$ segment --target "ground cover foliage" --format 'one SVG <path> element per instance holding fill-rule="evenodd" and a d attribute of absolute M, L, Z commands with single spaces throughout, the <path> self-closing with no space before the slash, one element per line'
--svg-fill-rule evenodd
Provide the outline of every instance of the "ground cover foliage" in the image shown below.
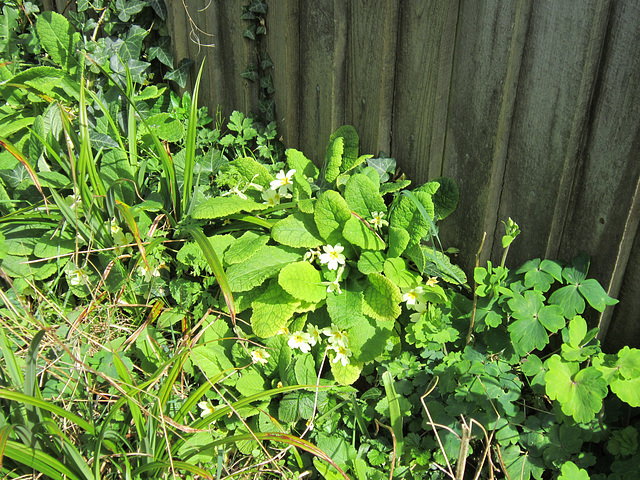
<path fill-rule="evenodd" d="M 0 264 L 2 279 L 0 318 L 0 433 L 1 471 L 6 478 L 213 478 L 438 479 L 442 478 L 635 479 L 640 468 L 638 441 L 640 394 L 640 351 L 626 347 L 614 353 L 602 353 L 589 314 L 615 304 L 595 279 L 588 278 L 589 257 L 581 253 L 569 262 L 535 259 L 511 270 L 504 265 L 509 248 L 517 248 L 518 224 L 505 219 L 504 255 L 498 264 L 478 265 L 470 278 L 454 263 L 455 249 L 440 245 L 437 225 L 456 209 L 459 192 L 453 179 L 439 178 L 417 187 L 397 172 L 395 159 L 361 154 L 356 129 L 342 126 L 329 138 L 325 158 L 315 164 L 300 151 L 281 147 L 275 127 L 236 111 L 226 120 L 197 106 L 199 74 L 193 94 L 176 95 L 170 87 L 184 84 L 189 64 L 170 59 L 162 2 L 131 1 L 78 4 L 77 14 L 40 13 L 38 2 L 5 2 L 0 17 L 0 143 Z M 258 36 L 267 4 L 255 0 L 241 11 Z"/>

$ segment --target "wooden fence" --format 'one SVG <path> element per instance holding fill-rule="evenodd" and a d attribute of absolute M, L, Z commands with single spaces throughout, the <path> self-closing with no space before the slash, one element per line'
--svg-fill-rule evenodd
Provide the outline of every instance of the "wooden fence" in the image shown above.
<path fill-rule="evenodd" d="M 533 257 L 569 259 L 583 249 L 592 256 L 591 272 L 620 303 L 598 319 L 607 349 L 640 344 L 640 235 L 636 235 L 640 218 L 640 2 L 628 0 L 267 0 L 266 32 L 260 47 L 272 57 L 277 120 L 286 146 L 298 148 L 319 162 L 330 133 L 342 124 L 354 124 L 361 136 L 361 152 L 376 154 L 381 150 L 396 158 L 400 167 L 417 183 L 442 175 L 456 179 L 462 193 L 458 210 L 441 225 L 443 245 L 460 247 L 460 264 L 470 273 L 484 231 L 487 235 L 481 261 L 499 258 L 502 221 L 512 216 L 524 231 L 511 248 L 508 264 L 516 266 Z M 233 110 L 258 111 L 258 85 L 239 76 L 256 57 L 256 43 L 242 37 L 247 24 L 241 17 L 241 7 L 249 1 L 217 0 L 167 1 L 175 58 L 207 59 L 199 102 L 213 110 L 220 104 L 226 117 Z"/>

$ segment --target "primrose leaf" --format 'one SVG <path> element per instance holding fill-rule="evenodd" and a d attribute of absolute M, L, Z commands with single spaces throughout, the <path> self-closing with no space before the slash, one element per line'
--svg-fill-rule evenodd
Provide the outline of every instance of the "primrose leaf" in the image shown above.
<path fill-rule="evenodd" d="M 290 169 L 295 169 L 297 173 L 301 173 L 304 177 L 309 178 L 318 179 L 319 171 L 311 161 L 305 157 L 304 153 L 292 148 L 288 148 L 285 152 L 287 163 Z"/>
<path fill-rule="evenodd" d="M 392 225 L 389 229 L 389 244 L 388 257 L 398 257 L 404 252 L 408 245 L 411 238 L 407 230 L 402 227 L 396 227 Z"/>
<path fill-rule="evenodd" d="M 345 187 L 344 197 L 350 209 L 366 221 L 371 220 L 373 212 L 386 212 L 386 205 L 379 192 L 379 188 L 365 175 L 361 174 L 355 174 L 350 177 Z"/>
<path fill-rule="evenodd" d="M 383 240 L 361 220 L 354 216 L 351 216 L 346 222 L 342 233 L 345 239 L 350 243 L 366 250 L 383 250 L 386 246 Z"/>
<path fill-rule="evenodd" d="M 607 305 L 615 305 L 619 301 L 607 295 L 605 291 L 598 281 L 594 279 L 586 279 L 578 285 L 578 290 L 591 306 L 602 313 Z"/>
<path fill-rule="evenodd" d="M 342 157 L 344 150 L 344 140 L 341 136 L 329 141 L 327 148 L 325 161 L 326 163 L 325 180 L 330 183 L 335 181 L 340 173 L 340 168 L 342 161 Z"/>
<path fill-rule="evenodd" d="M 425 219 L 422 213 L 423 208 L 432 221 L 435 214 L 435 208 L 432 199 L 432 195 L 439 189 L 439 184 L 435 182 L 430 182 L 412 191 L 411 199 L 403 194 L 390 215 L 390 228 L 397 229 L 404 229 L 409 235 L 410 239 L 408 245 L 419 244 L 423 238 L 431 231 L 429 220 Z M 416 205 L 417 201 L 421 205 Z"/>
<path fill-rule="evenodd" d="M 391 281 L 379 273 L 374 273 L 367 276 L 369 282 L 363 291 L 364 297 L 363 312 L 376 320 L 389 321 L 395 320 L 401 313 L 400 303 L 402 298 L 398 287 Z"/>
<path fill-rule="evenodd" d="M 297 357 L 294 368 L 295 378 L 299 385 L 314 385 L 317 381 L 317 375 L 315 367 L 315 358 L 311 355 L 304 355 Z"/>
<path fill-rule="evenodd" d="M 252 231 L 247 231 L 230 246 L 224 255 L 224 259 L 227 264 L 230 265 L 242 262 L 248 260 L 268 242 L 269 236 L 262 234 L 258 234 Z"/>
<path fill-rule="evenodd" d="M 347 329 L 364 320 L 363 309 L 363 293 L 350 288 L 344 290 L 342 294 L 332 293 L 327 295 L 326 302 L 327 310 L 332 321 L 339 329 Z"/>
<path fill-rule="evenodd" d="M 177 142 L 183 139 L 185 132 L 181 122 L 173 117 L 168 113 L 160 113 L 147 118 L 147 124 L 152 131 L 157 135 L 159 139 L 171 142 Z"/>
<path fill-rule="evenodd" d="M 340 362 L 333 363 L 332 361 L 331 366 L 331 371 L 335 379 L 339 384 L 344 385 L 350 385 L 359 379 L 362 369 L 363 364 L 355 362 L 350 362 L 345 366 Z"/>
<path fill-rule="evenodd" d="M 284 266 L 300 259 L 300 255 L 289 250 L 274 246 L 264 246 L 252 256 L 243 262 L 232 265 L 226 271 L 227 278 L 231 291 L 236 292 L 240 292 L 247 291 L 263 283 L 266 279 L 275 277 Z"/>
<path fill-rule="evenodd" d="M 407 265 L 405 260 L 401 258 L 390 258 L 384 261 L 384 275 L 399 287 L 402 288 L 411 288 L 419 284 L 421 280 L 421 276 L 407 269 Z"/>
<path fill-rule="evenodd" d="M 317 303 L 326 298 L 327 294 L 327 288 L 322 285 L 320 272 L 309 263 L 305 261 L 292 263 L 283 267 L 278 276 L 278 282 L 284 290 L 295 298 L 308 302 Z"/>
<path fill-rule="evenodd" d="M 254 333 L 260 337 L 267 338 L 277 334 L 287 323 L 292 317 L 296 308 L 300 302 L 286 292 L 276 281 L 272 281 L 266 291 L 255 300 L 252 304 L 253 312 L 251 318 L 251 323 Z"/>
<path fill-rule="evenodd" d="M 432 199 L 434 204 L 434 208 L 435 218 L 439 220 L 443 219 L 452 213 L 456 209 L 459 198 L 459 191 L 456 181 L 449 177 L 442 177 L 432 180 L 441 185 L 433 195 Z"/>
<path fill-rule="evenodd" d="M 303 213 L 298 211 L 288 216 L 274 224 L 271 230 L 271 235 L 274 240 L 281 244 L 296 248 L 314 248 L 323 244 L 323 241 L 314 222 L 314 215 Z"/>
<path fill-rule="evenodd" d="M 575 422 L 584 423 L 592 420 L 602 407 L 602 400 L 608 393 L 607 383 L 600 372 L 594 367 L 588 367 L 581 370 L 578 362 L 565 362 L 555 353 L 547 362 L 548 371 L 545 375 L 546 389 L 547 395 L 552 399 L 558 401 L 564 414 L 574 417 Z"/>
<path fill-rule="evenodd" d="M 76 51 L 75 45 L 81 40 L 80 35 L 63 15 L 54 12 L 46 11 L 37 16 L 36 27 L 37 34 L 44 49 L 55 63 L 61 66 L 67 71 L 72 71 L 77 67 L 78 62 L 74 55 Z"/>
<path fill-rule="evenodd" d="M 378 251 L 363 251 L 360 256 L 358 260 L 357 267 L 360 272 L 366 275 L 373 273 L 378 273 L 382 272 L 385 260 L 383 254 Z"/>
<path fill-rule="evenodd" d="M 246 183 L 251 182 L 255 184 L 260 185 L 265 188 L 269 188 L 270 184 L 274 179 L 265 166 L 250 157 L 240 157 L 232 162 L 232 164 L 242 176 Z"/>
<path fill-rule="evenodd" d="M 229 195 L 210 198 L 201 203 L 194 209 L 193 218 L 198 219 L 212 219 L 221 218 L 241 212 L 250 212 L 263 210 L 269 207 L 264 204 L 258 203 L 250 199 L 244 199 L 236 195 Z"/>
<path fill-rule="evenodd" d="M 345 223 L 352 217 L 351 212 L 346 202 L 340 194 L 333 190 L 328 190 L 319 196 L 316 202 L 314 213 L 314 219 L 319 233 L 324 240 L 329 244 L 334 245 L 343 239 L 342 233 Z"/>
<path fill-rule="evenodd" d="M 330 143 L 335 139 L 342 138 L 343 152 L 341 152 L 342 158 L 339 165 L 340 169 L 340 173 L 345 173 L 356 167 L 359 163 L 358 153 L 359 145 L 359 138 L 356 129 L 350 125 L 343 125 L 334 132 L 330 137 Z M 360 162 L 365 159 L 361 159 Z"/>

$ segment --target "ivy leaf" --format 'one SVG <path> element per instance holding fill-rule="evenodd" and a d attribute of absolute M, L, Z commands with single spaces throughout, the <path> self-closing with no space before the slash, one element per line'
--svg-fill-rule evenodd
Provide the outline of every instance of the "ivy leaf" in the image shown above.
<path fill-rule="evenodd" d="M 250 199 L 244 199 L 236 195 L 229 195 L 210 198 L 200 204 L 195 208 L 192 216 L 196 219 L 213 219 L 225 217 L 241 212 L 249 212 L 263 210 L 269 207 L 264 204 L 258 203 Z"/>
<path fill-rule="evenodd" d="M 195 63 L 192 59 L 184 58 L 179 62 L 177 67 L 173 70 L 165 74 L 163 78 L 166 80 L 168 80 L 176 82 L 180 88 L 185 88 L 190 68 Z"/>
<path fill-rule="evenodd" d="M 364 297 L 363 312 L 376 320 L 389 321 L 395 320 L 401 314 L 400 302 L 402 298 L 398 287 L 392 282 L 381 274 L 374 273 L 367 276 L 369 282 L 363 291 Z"/>
<path fill-rule="evenodd" d="M 383 250 L 386 246 L 383 240 L 373 231 L 365 225 L 363 221 L 352 215 L 346 222 L 342 233 L 344 238 L 350 243 L 366 250 Z"/>
<path fill-rule="evenodd" d="M 118 18 L 123 22 L 129 22 L 130 17 L 138 13 L 146 6 L 146 2 L 139 0 L 116 0 L 115 8 L 118 13 Z"/>
<path fill-rule="evenodd" d="M 350 209 L 362 218 L 367 221 L 372 218 L 372 212 L 386 212 L 386 206 L 377 186 L 365 175 L 361 174 L 355 174 L 350 177 L 345 187 L 344 196 L 346 202 Z"/>
<path fill-rule="evenodd" d="M 271 237 L 278 243 L 296 248 L 314 248 L 323 244 L 323 241 L 314 222 L 314 216 L 297 211 L 274 224 L 271 230 Z"/>
<path fill-rule="evenodd" d="M 160 19 L 165 20 L 167 12 L 167 9 L 165 4 L 163 0 L 146 0 L 146 3 L 150 5 L 153 9 L 156 14 Z"/>
<path fill-rule="evenodd" d="M 319 196 L 316 202 L 314 213 L 314 219 L 319 233 L 324 240 L 329 244 L 334 245 L 343 239 L 342 233 L 345 223 L 352 217 L 351 212 L 346 202 L 340 194 L 333 190 L 328 190 Z"/>
<path fill-rule="evenodd" d="M 251 323 L 253 331 L 258 337 L 267 338 L 276 335 L 287 323 L 292 317 L 296 308 L 300 302 L 290 295 L 274 280 L 271 281 L 267 290 L 252 303 L 253 312 L 251 318 Z"/>
<path fill-rule="evenodd" d="M 152 60 L 156 59 L 169 68 L 173 68 L 174 60 L 172 52 L 170 46 L 170 37 L 165 36 L 160 38 L 160 39 L 155 46 L 149 47 L 149 60 Z"/>
<path fill-rule="evenodd" d="M 265 246 L 248 259 L 242 262 L 230 266 L 226 272 L 230 289 L 234 292 L 240 292 L 247 291 L 263 283 L 266 279 L 275 277 L 284 266 L 300 259 L 300 254 L 274 246 Z"/>
<path fill-rule="evenodd" d="M 122 62 L 127 62 L 130 60 L 139 60 L 142 47 L 142 42 L 149 32 L 138 25 L 133 25 L 129 30 L 118 50 L 118 56 Z"/>
<path fill-rule="evenodd" d="M 591 421 L 600 410 L 602 406 L 602 400 L 608 393 L 607 383 L 600 372 L 594 367 L 590 367 L 580 370 L 579 364 L 575 362 L 564 362 L 559 355 L 555 354 L 547 362 L 548 371 L 545 375 L 546 389 L 547 394 L 550 398 L 559 402 L 563 413 L 573 417 L 576 422 L 583 423 Z"/>
<path fill-rule="evenodd" d="M 278 276 L 278 282 L 284 290 L 295 298 L 308 302 L 317 303 L 326 298 L 327 294 L 327 288 L 322 285 L 320 272 L 309 263 L 305 261 L 298 262 L 289 264 L 283 267 Z"/>

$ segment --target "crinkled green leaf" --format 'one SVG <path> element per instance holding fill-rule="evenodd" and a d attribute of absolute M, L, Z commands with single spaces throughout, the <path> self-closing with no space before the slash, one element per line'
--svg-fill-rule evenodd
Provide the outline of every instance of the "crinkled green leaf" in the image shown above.
<path fill-rule="evenodd" d="M 274 224 L 271 230 L 271 237 L 278 243 L 296 248 L 314 248 L 324 244 L 316 226 L 313 215 L 297 211 Z"/>
<path fill-rule="evenodd" d="M 406 229 L 399 227 L 390 226 L 389 231 L 389 244 L 388 257 L 398 257 L 404 252 L 408 245 L 410 240 L 410 236 Z"/>
<path fill-rule="evenodd" d="M 262 164 L 250 157 L 240 157 L 232 162 L 232 164 L 243 177 L 247 183 L 251 182 L 261 186 L 266 189 L 270 188 L 270 182 L 274 180 L 273 176 L 269 172 L 267 168 Z"/>
<path fill-rule="evenodd" d="M 364 289 L 363 293 L 364 295 L 363 312 L 376 320 L 389 321 L 395 320 L 401 314 L 400 302 L 402 298 L 398 287 L 392 282 L 381 274 L 374 273 L 367 276 L 369 282 Z"/>
<path fill-rule="evenodd" d="M 35 256 L 43 259 L 47 258 L 60 256 L 68 254 L 76 250 L 76 235 L 69 230 L 66 230 L 65 232 L 55 236 L 53 238 L 50 236 L 46 236 L 38 240 L 38 242 L 35 246 L 33 252 Z"/>
<path fill-rule="evenodd" d="M 36 30 L 42 46 L 56 64 L 60 65 L 64 70 L 69 71 L 75 70 L 78 65 L 76 57 L 76 45 L 81 39 L 80 35 L 63 15 L 50 11 L 46 11 L 37 16 L 36 26 Z"/>
<path fill-rule="evenodd" d="M 403 195 L 390 214 L 390 250 L 395 251 L 389 256 L 399 256 L 395 252 L 398 251 L 402 252 L 401 244 L 395 246 L 395 239 L 392 235 L 392 231 L 397 229 L 404 230 L 408 233 L 409 237 L 408 246 L 415 244 L 419 244 L 423 238 L 429 233 L 431 229 L 430 225 L 423 215 L 420 209 L 424 209 L 432 221 L 435 213 L 432 197 L 439 187 L 439 184 L 435 182 L 430 182 L 412 191 L 412 198 Z M 420 208 L 414 201 L 421 203 Z M 404 234 L 398 238 L 404 240 Z"/>
<path fill-rule="evenodd" d="M 287 323 L 292 317 L 299 301 L 290 295 L 274 280 L 269 283 L 268 289 L 252 303 L 253 312 L 251 318 L 251 325 L 254 333 L 258 336 L 264 338 L 270 337 L 277 334 Z"/>
<path fill-rule="evenodd" d="M 384 242 L 379 235 L 365 224 L 362 220 L 352 215 L 345 224 L 342 233 L 343 237 L 351 244 L 366 250 L 383 250 L 386 246 Z"/>
<path fill-rule="evenodd" d="M 346 202 L 338 192 L 329 189 L 319 196 L 316 202 L 314 214 L 314 219 L 320 236 L 329 244 L 334 245 L 343 239 L 342 231 L 346 222 L 352 217 L 351 212 Z"/>
<path fill-rule="evenodd" d="M 344 198 L 349 208 L 366 221 L 371 221 L 373 211 L 386 213 L 387 209 L 378 188 L 366 175 L 360 174 L 355 174 L 349 178 L 345 187 L 344 194 Z"/>
<path fill-rule="evenodd" d="M 363 310 L 363 292 L 351 289 L 346 287 L 340 295 L 336 292 L 328 294 L 326 300 L 327 310 L 332 321 L 339 329 L 346 329 L 351 327 L 364 319 Z"/>
<path fill-rule="evenodd" d="M 333 375 L 335 380 L 342 385 L 350 385 L 359 379 L 362 369 L 363 364 L 355 362 L 348 363 L 345 367 L 341 362 L 331 362 L 331 371 Z"/>
<path fill-rule="evenodd" d="M 231 245 L 224 255 L 224 259 L 227 264 L 230 265 L 242 262 L 250 258 L 268 242 L 270 236 L 263 234 L 259 234 L 252 231 L 247 231 Z"/>
<path fill-rule="evenodd" d="M 264 246 L 248 259 L 243 262 L 232 265 L 226 271 L 227 278 L 231 291 L 236 292 L 243 292 L 262 284 L 266 279 L 275 277 L 284 266 L 300 259 L 300 254 L 289 250 L 274 246 Z"/>
<path fill-rule="evenodd" d="M 241 212 L 250 212 L 263 210 L 269 207 L 264 204 L 258 203 L 250 199 L 243 199 L 236 195 L 229 195 L 210 198 L 201 203 L 194 209 L 193 218 L 198 219 L 212 219 L 221 218 Z"/>
<path fill-rule="evenodd" d="M 449 177 L 442 177 L 432 180 L 441 185 L 433 195 L 432 199 L 434 204 L 434 209 L 435 217 L 439 220 L 443 219 L 452 213 L 456 209 L 459 198 L 459 191 L 456 181 Z"/>
<path fill-rule="evenodd" d="M 317 375 L 315 367 L 315 358 L 311 355 L 303 355 L 296 358 L 294 369 L 296 380 L 299 385 L 314 385 L 317 381 Z"/>
<path fill-rule="evenodd" d="M 255 394 L 259 394 L 264 392 L 266 388 L 264 377 L 256 371 L 251 369 L 245 369 L 242 374 L 238 379 L 235 385 L 236 388 L 242 396 L 247 397 Z"/>
<path fill-rule="evenodd" d="M 325 163 L 326 162 L 325 180 L 330 183 L 334 182 L 337 178 L 340 172 L 340 167 L 342 162 L 342 158 L 344 150 L 344 140 L 341 136 L 329 141 L 327 148 Z"/>
<path fill-rule="evenodd" d="M 155 133 L 158 138 L 170 142 L 177 142 L 183 139 L 185 134 L 184 128 L 181 122 L 167 113 L 160 113 L 147 118 L 147 124 L 151 130 Z"/>
<path fill-rule="evenodd" d="M 304 153 L 292 148 L 288 148 L 285 152 L 287 163 L 290 169 L 295 169 L 297 173 L 304 175 L 304 177 L 309 178 L 318 179 L 319 171 L 311 161 L 305 157 Z"/>
<path fill-rule="evenodd" d="M 378 251 L 363 251 L 360 256 L 357 263 L 357 267 L 360 272 L 366 275 L 373 273 L 379 273 L 383 271 L 385 259 L 382 253 Z"/>
<path fill-rule="evenodd" d="M 280 271 L 278 277 L 278 282 L 284 290 L 295 298 L 308 302 L 317 303 L 327 297 L 327 287 L 322 285 L 320 272 L 308 262 L 304 261 L 287 264 Z"/>
<path fill-rule="evenodd" d="M 339 166 L 340 168 L 340 173 L 347 172 L 358 165 L 358 160 L 359 138 L 356 129 L 350 125 L 343 125 L 334 132 L 330 137 L 329 144 L 338 138 L 342 138 L 343 147 L 342 158 Z"/>

